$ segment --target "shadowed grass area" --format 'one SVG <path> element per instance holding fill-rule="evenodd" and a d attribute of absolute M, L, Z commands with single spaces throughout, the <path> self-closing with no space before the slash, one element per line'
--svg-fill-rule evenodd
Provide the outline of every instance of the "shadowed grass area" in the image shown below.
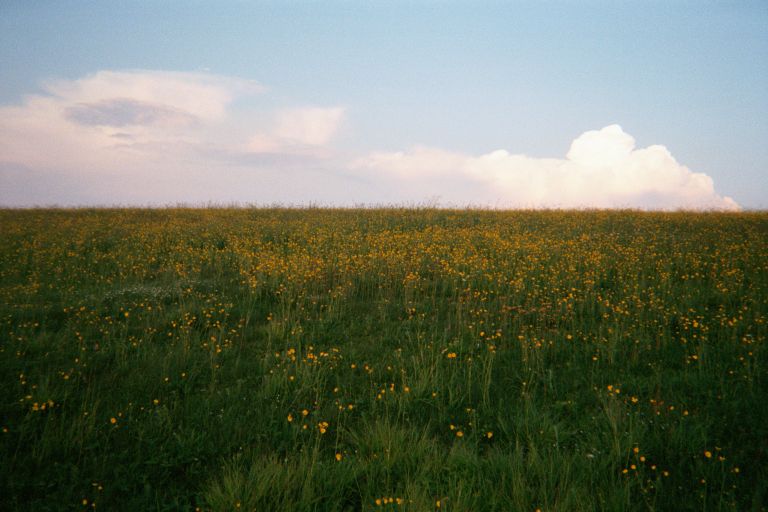
<path fill-rule="evenodd" d="M 0 490 L 4 508 L 11 510 L 523 510 L 764 510 L 768 478 L 766 352 L 768 298 L 768 213 L 657 213 L 594 211 L 511 211 L 407 209 L 172 209 L 164 210 L 0 210 Z"/>

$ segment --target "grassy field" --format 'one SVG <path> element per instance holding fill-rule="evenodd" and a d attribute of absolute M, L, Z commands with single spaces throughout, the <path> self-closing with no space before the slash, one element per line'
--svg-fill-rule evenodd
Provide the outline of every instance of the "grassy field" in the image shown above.
<path fill-rule="evenodd" d="M 435 511 L 765 510 L 768 486 L 768 325 L 768 213 L 512 212 L 415 209 L 364 210 L 286 209 L 172 209 L 164 210 L 0 210 L 0 510 L 236 510 L 259 511 L 390 510 Z"/>

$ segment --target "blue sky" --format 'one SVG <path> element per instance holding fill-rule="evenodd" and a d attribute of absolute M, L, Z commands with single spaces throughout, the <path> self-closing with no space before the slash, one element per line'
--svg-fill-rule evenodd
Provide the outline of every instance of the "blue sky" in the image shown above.
<path fill-rule="evenodd" d="M 196 145 L 194 155 L 227 152 L 227 163 L 209 156 L 205 169 L 220 169 L 207 178 L 198 170 L 197 188 L 184 189 L 191 201 L 318 202 L 322 203 L 419 201 L 439 197 L 449 202 L 527 206 L 657 206 L 647 197 L 659 197 L 661 207 L 712 205 L 727 195 L 745 208 L 768 208 L 768 2 L 343 2 L 4 2 L 0 6 L 0 108 L 15 109 L 16 119 L 37 118 L 29 95 L 58 100 L 47 116 L 70 112 L 73 106 L 118 101 L 121 109 L 140 105 L 144 113 L 134 125 L 146 122 L 148 104 L 158 113 L 187 108 L 151 95 L 110 97 L 90 92 L 115 81 L 168 81 L 167 73 L 176 73 L 173 83 L 196 83 L 226 76 L 215 86 L 227 91 L 226 119 L 203 116 L 209 125 L 193 134 L 175 122 L 124 134 L 113 124 L 109 137 L 124 136 L 144 148 L 183 140 L 186 146 L 163 161 L 167 178 L 152 195 L 115 193 L 147 171 L 132 166 L 160 166 L 159 155 L 123 158 L 83 131 L 82 123 L 61 136 L 75 153 L 104 152 L 104 161 L 125 163 L 99 176 L 99 162 L 67 161 L 65 147 L 51 163 L 29 156 L 32 150 L 18 147 L 32 137 L 7 117 L 0 129 L 18 137 L 0 146 L 0 204 L 154 203 L 184 201 L 182 190 L 164 195 L 160 189 L 179 179 L 181 161 L 191 161 L 190 145 Z M 628 185 L 606 188 L 599 197 L 582 192 L 593 188 L 594 167 L 573 164 L 566 155 L 579 136 L 615 125 L 633 141 L 626 153 L 662 145 L 671 158 L 635 156 L 628 176 L 617 159 L 600 172 L 600 182 L 624 180 Z M 86 83 L 90 85 L 70 95 L 50 91 L 50 83 Z M 672 182 L 657 188 L 646 181 L 664 179 L 657 166 L 669 169 Z M 259 83 L 259 93 L 241 94 L 237 81 Z M 242 147 L 222 146 L 223 133 L 244 140 Z M 700 173 L 712 180 L 714 193 L 697 177 Z M 566 191 L 558 184 L 580 172 Z M 262 181 L 249 174 L 248 165 L 258 168 Z M 610 151 L 603 143 L 590 145 L 597 152 Z M 125 73 L 107 80 L 99 72 Z M 295 182 L 308 185 L 291 196 Z M 639 162 L 656 166 L 644 174 Z M 513 190 L 529 190 L 509 201 Z M 490 154 L 497 154 L 491 169 L 486 164 Z"/>

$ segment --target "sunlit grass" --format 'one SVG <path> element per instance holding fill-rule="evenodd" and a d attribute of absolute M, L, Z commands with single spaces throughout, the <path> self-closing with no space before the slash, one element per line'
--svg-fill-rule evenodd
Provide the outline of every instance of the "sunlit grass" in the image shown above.
<path fill-rule="evenodd" d="M 277 209 L 51 210 L 0 211 L 0 494 L 4 508 L 24 510 L 534 510 L 761 509 L 766 498 L 768 420 L 765 343 L 768 294 L 768 214 L 658 213 L 591 211 L 512 212 L 420 209 L 301 210 Z"/>

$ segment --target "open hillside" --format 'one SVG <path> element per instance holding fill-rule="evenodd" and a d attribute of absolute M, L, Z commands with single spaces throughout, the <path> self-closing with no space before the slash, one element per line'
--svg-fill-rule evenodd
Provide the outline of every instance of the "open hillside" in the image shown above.
<path fill-rule="evenodd" d="M 0 510 L 234 510 L 265 511 L 407 510 L 420 511 L 764 510 L 768 497 L 768 213 L 649 213 L 633 211 L 510 211 L 415 209 L 176 209 L 1 210 L 0 224 Z"/>

